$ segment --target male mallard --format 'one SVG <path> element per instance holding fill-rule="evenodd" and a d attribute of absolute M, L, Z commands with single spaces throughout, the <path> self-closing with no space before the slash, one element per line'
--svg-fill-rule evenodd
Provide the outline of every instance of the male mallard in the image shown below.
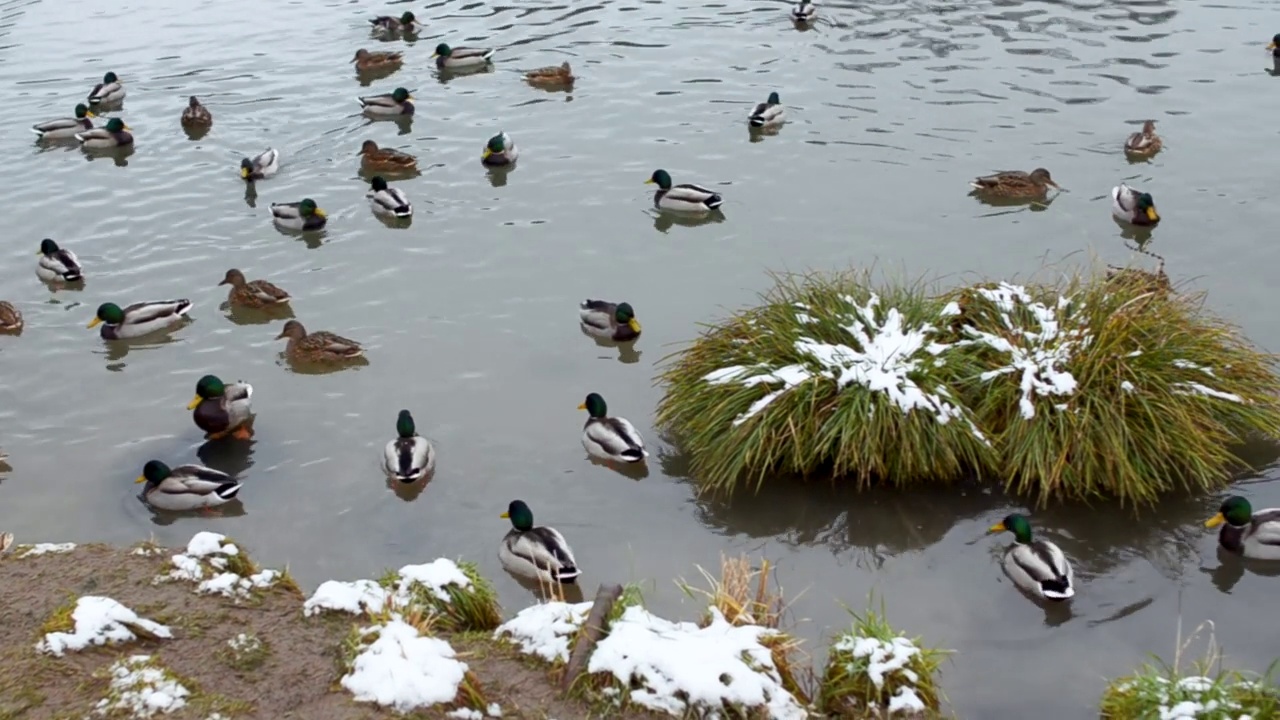
<path fill-rule="evenodd" d="M 24 321 L 20 310 L 11 303 L 6 301 L 0 301 L 0 332 L 17 332 L 22 330 L 24 326 Z"/>
<path fill-rule="evenodd" d="M 1152 196 L 1148 193 L 1135 190 L 1123 182 L 1112 190 L 1112 213 L 1118 219 L 1140 226 L 1156 226 L 1161 219 L 1156 209 Z"/>
<path fill-rule="evenodd" d="M 196 96 L 190 96 L 188 106 L 184 110 L 181 116 L 181 125 L 185 127 L 208 127 L 212 125 L 213 119 L 209 110 L 204 106 L 200 102 Z"/>
<path fill-rule="evenodd" d="M 396 425 L 397 437 L 386 444 L 384 451 L 384 471 L 391 477 L 403 483 L 411 483 L 421 479 L 432 473 L 435 467 L 436 459 L 434 449 L 429 440 L 417 434 L 415 424 L 411 414 L 406 408 L 399 412 Z"/>
<path fill-rule="evenodd" d="M 70 139 L 79 133 L 93 129 L 91 118 L 95 116 L 84 103 L 76 105 L 74 112 L 76 117 L 51 120 L 32 126 L 32 131 L 45 140 Z"/>
<path fill-rule="evenodd" d="M 749 113 L 748 120 L 750 126 L 758 128 L 768 127 L 783 123 L 785 119 L 784 109 L 780 103 L 778 92 L 771 92 L 766 101 L 755 105 Z"/>
<path fill-rule="evenodd" d="M 1270 43 L 1267 47 L 1268 50 L 1272 51 L 1273 56 L 1280 59 L 1280 34 L 1276 34 Z"/>
<path fill-rule="evenodd" d="M 586 299 L 580 305 L 580 325 L 582 330 L 595 337 L 623 342 L 636 339 L 641 334 L 641 326 L 637 319 L 631 306 L 625 302 L 616 304 L 600 300 Z"/>
<path fill-rule="evenodd" d="M 338 362 L 360 358 L 363 354 L 363 349 L 359 343 L 325 331 L 309 333 L 299 321 L 290 319 L 286 322 L 281 332 L 275 339 L 289 339 L 285 353 L 291 360 L 307 362 Z"/>
<path fill-rule="evenodd" d="M 810 0 L 801 0 L 791 9 L 791 16 L 794 22 L 801 23 L 808 23 L 816 19 L 816 8 Z"/>
<path fill-rule="evenodd" d="M 243 158 L 240 163 L 240 174 L 243 179 L 249 182 L 270 177 L 279 170 L 279 152 L 270 147 L 252 158 Z"/>
<path fill-rule="evenodd" d="M 605 400 L 598 393 L 590 393 L 578 408 L 587 410 L 590 416 L 583 429 L 582 444 L 589 454 L 599 459 L 624 463 L 635 463 L 643 461 L 649 454 L 644 448 L 644 441 L 633 425 L 626 418 L 608 416 Z"/>
<path fill-rule="evenodd" d="M 145 463 L 142 475 L 136 479 L 135 483 L 147 483 L 142 493 L 148 504 L 158 509 L 172 511 L 191 511 L 225 504 L 236 497 L 242 485 L 225 473 L 195 464 L 182 465 L 172 469 L 160 461 L 152 460 Z"/>
<path fill-rule="evenodd" d="M 1126 140 L 1124 146 L 1125 152 L 1130 155 L 1140 157 L 1148 157 L 1157 153 L 1162 147 L 1162 140 L 1155 132 L 1155 123 L 1151 120 L 1146 120 L 1141 131 L 1131 134 Z"/>
<path fill-rule="evenodd" d="M 367 170 L 411 171 L 417 168 L 417 160 L 413 155 L 391 148 L 380 148 L 374 140 L 365 140 L 359 153 L 362 157 L 362 166 Z"/>
<path fill-rule="evenodd" d="M 488 140 L 482 152 L 482 163 L 491 166 L 502 166 L 514 164 L 518 157 L 518 149 L 507 133 L 501 132 Z"/>
<path fill-rule="evenodd" d="M 403 61 L 403 52 L 371 52 L 361 47 L 355 54 L 351 62 L 356 64 L 357 71 L 369 71 L 390 69 L 400 67 Z"/>
<path fill-rule="evenodd" d="M 378 214 L 388 214 L 398 218 L 410 217 L 412 213 L 412 206 L 404 192 L 388 185 L 385 179 L 380 176 L 374 176 L 371 181 L 371 190 L 365 194 L 373 211 Z"/>
<path fill-rule="evenodd" d="M 551 527 L 534 527 L 532 510 L 522 500 L 514 500 L 509 503 L 509 509 L 499 517 L 511 520 L 513 527 L 502 540 L 498 553 L 501 564 L 508 572 L 528 578 L 535 578 L 546 584 L 574 584 L 580 574 L 572 550 L 561 533 Z"/>
<path fill-rule="evenodd" d="M 572 72 L 569 62 L 565 61 L 559 66 L 552 66 L 535 69 L 525 73 L 525 78 L 529 83 L 537 86 L 550 87 L 572 85 L 576 79 Z"/>
<path fill-rule="evenodd" d="M 250 384 L 242 382 L 226 384 L 216 375 L 205 375 L 197 382 L 194 399 L 187 405 L 187 410 L 193 410 L 193 419 L 197 427 L 206 432 L 206 439 L 220 439 L 229 435 L 246 440 L 252 438 L 252 429 L 248 424 L 251 418 L 251 398 L 253 389 Z"/>
<path fill-rule="evenodd" d="M 703 187 L 692 184 L 673 185 L 671 177 L 665 170 L 660 169 L 655 171 L 645 184 L 657 184 L 659 188 L 654 194 L 654 206 L 660 209 L 689 212 L 708 212 L 720 207 L 724 201 L 720 195 Z"/>
<path fill-rule="evenodd" d="M 1265 560 L 1280 560 L 1280 508 L 1267 508 L 1254 513 L 1248 500 L 1239 496 L 1231 496 L 1224 501 L 1217 514 L 1204 523 L 1209 529 L 1223 524 L 1219 534 L 1219 543 L 1223 548 L 1246 557 Z"/>
<path fill-rule="evenodd" d="M 1016 541 L 1005 553 L 1003 561 L 1004 570 L 1017 587 L 1039 598 L 1055 601 L 1065 600 L 1074 596 L 1073 571 L 1063 552 L 1054 543 L 1044 540 L 1033 540 L 1031 526 L 1026 517 L 1018 514 L 1011 514 L 1002 521 L 990 527 L 988 532 L 1001 532 L 1008 531 L 1014 533 Z"/>
<path fill-rule="evenodd" d="M 372 96 L 363 96 L 357 98 L 361 105 L 364 113 L 376 116 L 411 116 L 415 113 L 414 99 L 407 89 L 398 86 L 392 93 Z"/>
<path fill-rule="evenodd" d="M 114 72 L 108 72 L 104 75 L 103 82 L 96 85 L 88 95 L 87 100 L 90 106 L 116 103 L 124 99 L 126 93 L 125 89 Z"/>
<path fill-rule="evenodd" d="M 100 334 L 103 339 L 113 340 L 139 337 L 180 324 L 191 309 L 192 303 L 186 299 L 134 303 L 122 309 L 114 303 L 103 303 L 97 310 L 96 317 L 86 326 L 91 329 L 103 323 Z"/>
<path fill-rule="evenodd" d="M 47 238 L 42 241 L 38 255 L 37 275 L 42 281 L 50 283 L 57 282 L 77 282 L 83 280 L 82 269 L 74 252 L 66 248 L 62 248 L 52 239 Z"/>
<path fill-rule="evenodd" d="M 495 50 L 486 48 L 457 47 L 453 48 L 444 43 L 440 43 L 431 57 L 435 59 L 438 69 L 463 69 L 479 67 L 490 63 Z"/>
<path fill-rule="evenodd" d="M 423 24 L 417 21 L 413 12 L 405 12 L 398 18 L 391 16 L 379 16 L 370 20 L 374 32 L 385 34 L 414 33 L 423 28 Z"/>
<path fill-rule="evenodd" d="M 133 145 L 134 137 L 128 132 L 130 128 L 119 118 L 111 118 L 104 126 L 92 129 L 79 133 L 74 136 L 85 148 L 110 148 Z"/>
<path fill-rule="evenodd" d="M 270 207 L 275 224 L 285 228 L 296 230 L 317 230 L 325 227 L 327 220 L 327 214 L 316 205 L 315 201 L 310 198 L 306 198 L 296 203 L 272 203 Z"/>
<path fill-rule="evenodd" d="M 1043 197 L 1050 186 L 1061 190 L 1059 185 L 1053 181 L 1048 170 L 1041 168 L 1037 168 L 1029 173 L 1018 171 L 1003 171 L 987 176 L 979 177 L 971 182 L 971 187 L 982 193 L 997 197 L 1018 198 L 1036 198 Z"/>
<path fill-rule="evenodd" d="M 254 308 L 274 307 L 289 303 L 291 299 L 289 293 L 269 282 L 264 280 L 247 281 L 243 273 L 238 269 L 233 268 L 226 271 L 224 278 L 218 285 L 230 285 L 231 289 L 228 295 L 228 301 L 231 305 Z"/>

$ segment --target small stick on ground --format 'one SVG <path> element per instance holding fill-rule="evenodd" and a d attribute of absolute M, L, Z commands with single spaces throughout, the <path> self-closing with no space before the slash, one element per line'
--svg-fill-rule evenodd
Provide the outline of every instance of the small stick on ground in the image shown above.
<path fill-rule="evenodd" d="M 596 645 L 606 632 L 607 619 L 614 605 L 621 596 L 623 589 L 621 585 L 602 585 L 599 588 L 592 607 L 581 632 L 578 635 L 561 680 L 561 690 L 566 693 L 583 671 Z"/>

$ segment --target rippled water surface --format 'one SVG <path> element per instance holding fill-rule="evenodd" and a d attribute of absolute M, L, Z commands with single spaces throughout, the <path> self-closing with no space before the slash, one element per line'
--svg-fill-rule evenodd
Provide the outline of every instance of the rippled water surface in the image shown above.
<path fill-rule="evenodd" d="M 1273 201 L 1278 80 L 1264 45 L 1280 27 L 1280 5 L 1269 2 L 855 2 L 824 4 L 818 28 L 797 32 L 780 2 L 691 3 L 642 1 L 378 4 L 371 3 L 0 2 L 0 86 L 6 227 L 0 297 L 18 303 L 29 323 L 21 337 L 0 337 L 0 441 L 13 466 L 0 485 L 0 526 L 26 540 L 133 541 L 150 534 L 175 545 L 204 527 L 235 535 L 268 563 L 287 563 L 308 585 L 446 555 L 477 559 L 513 610 L 533 597 L 499 569 L 495 547 L 509 526 L 497 516 L 517 496 L 574 542 L 589 591 L 600 581 L 647 580 L 649 601 L 669 615 L 696 613 L 670 580 L 716 564 L 722 550 L 773 557 L 815 649 L 875 590 L 897 625 L 959 652 L 944 686 L 961 718 L 1087 717 L 1108 676 L 1128 671 L 1150 651 L 1171 655 L 1179 614 L 1189 626 L 1212 618 L 1233 663 L 1261 670 L 1276 654 L 1269 614 L 1279 579 L 1220 565 L 1213 535 L 1199 528 L 1219 499 L 1174 500 L 1139 523 L 1113 507 L 1039 512 L 1034 522 L 1075 560 L 1081 590 L 1071 617 L 1046 617 L 1005 582 L 997 561 L 1006 541 L 982 536 L 1011 506 L 989 495 L 849 496 L 788 488 L 729 506 L 695 499 L 681 459 L 652 429 L 655 362 L 710 320 L 769 286 L 765 271 L 879 265 L 926 277 L 1025 274 L 1074 252 L 1121 264 L 1130 257 L 1105 195 L 1122 178 L 1153 192 L 1164 219 L 1149 248 L 1166 256 L 1172 278 L 1209 292 L 1209 303 L 1266 348 L 1278 346 L 1280 320 L 1272 310 L 1278 209 Z M 294 374 L 280 360 L 279 323 L 232 322 L 216 284 L 233 265 L 290 290 L 299 320 L 367 342 L 370 366 L 326 375 Z M 209 464 L 244 475 L 243 505 L 219 518 L 156 518 L 137 501 L 132 480 L 148 458 Z M 26 127 L 68 113 L 107 69 L 118 73 L 130 92 L 121 113 L 138 137 L 128 157 L 91 157 L 72 145 L 38 147 Z M 254 383 L 258 433 L 251 448 L 207 449 L 183 406 L 204 372 Z M 582 396 L 593 390 L 639 427 L 655 450 L 648 476 L 636 481 L 589 463 L 579 443 Z M 355 153 L 365 138 L 418 154 L 422 176 L 401 182 L 418 210 L 409 228 L 388 228 L 369 213 Z M 84 327 L 98 303 L 190 297 L 194 321 L 165 340 L 111 349 Z M 408 503 L 387 489 L 376 464 L 401 407 L 410 407 L 439 450 L 440 471 L 423 493 Z M 967 179 L 993 169 L 1047 167 L 1068 190 L 1041 211 L 992 209 L 967 197 Z M 725 194 L 724 222 L 690 226 L 653 215 L 644 181 L 657 166 Z M 633 353 L 596 345 L 577 330 L 576 303 L 587 296 L 632 302 L 646 331 Z M 48 235 L 77 250 L 90 276 L 85 289 L 51 292 L 34 278 L 35 248 Z M 441 82 L 428 58 L 437 42 L 499 47 L 494 71 Z M 331 214 L 328 231 L 304 240 L 272 229 L 267 204 L 310 196 Z M 353 98 L 400 86 L 417 91 L 419 115 L 410 126 L 363 120 Z M 412 8 L 430 27 L 414 44 L 371 40 L 366 17 Z M 282 172 L 248 197 L 234 170 L 240 157 L 271 145 L 283 152 Z M 405 50 L 405 69 L 362 87 L 348 63 L 357 48 Z M 773 89 L 780 93 L 791 120 L 778 135 L 751 139 L 743 115 Z M 490 176 L 478 162 L 484 139 L 504 128 L 523 150 L 517 170 Z M 1144 118 L 1157 119 L 1166 149 L 1150 163 L 1129 164 L 1118 148 Z M 519 70 L 567 61 L 582 78 L 572 93 L 546 93 L 523 84 Z M 177 122 L 188 95 L 202 97 L 216 118 L 209 135 L 192 141 Z M 1241 485 L 1257 506 L 1280 505 L 1273 456 Z"/>

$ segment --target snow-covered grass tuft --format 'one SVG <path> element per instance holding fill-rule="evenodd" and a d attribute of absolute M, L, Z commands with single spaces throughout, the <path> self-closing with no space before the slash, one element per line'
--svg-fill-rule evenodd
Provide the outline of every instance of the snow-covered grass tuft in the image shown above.
<path fill-rule="evenodd" d="M 240 633 L 231 638 L 219 648 L 216 654 L 218 658 L 223 664 L 236 671 L 246 673 L 257 669 L 262 666 L 271 655 L 271 647 L 265 640 L 254 634 Z"/>
<path fill-rule="evenodd" d="M 449 632 L 474 631 L 492 631 L 502 622 L 501 609 L 492 585 L 480 575 L 475 564 L 440 558 L 429 563 L 403 566 L 399 571 L 388 572 L 378 581 L 364 579 L 351 582 L 325 581 L 304 604 L 304 614 L 310 616 L 326 611 L 364 614 L 374 619 L 386 619 L 395 614 L 412 612 L 432 616 L 434 626 Z"/>
<path fill-rule="evenodd" d="M 177 581 L 196 582 L 196 593 L 221 595 L 237 601 L 252 598 L 256 591 L 279 586 L 297 590 L 285 572 L 272 569 L 262 569 L 237 545 L 221 534 L 210 532 L 198 532 L 190 540 L 185 552 L 171 557 L 172 569 L 166 574 L 156 578 L 154 582 Z"/>
<path fill-rule="evenodd" d="M 134 611 L 113 599 L 99 596 L 86 596 L 78 598 L 73 606 L 69 604 L 55 611 L 45 623 L 46 628 L 70 625 L 64 630 L 53 629 L 46 632 L 36 647 L 37 651 L 61 657 L 68 651 L 76 652 L 94 646 L 132 642 L 141 639 L 153 640 L 172 638 L 172 633 L 168 627 L 137 615 Z"/>
<path fill-rule="evenodd" d="M 467 709 L 484 713 L 488 706 L 476 681 L 465 663 L 457 659 L 455 651 L 445 640 L 422 634 L 417 626 L 394 617 L 382 624 L 356 630 L 347 644 L 348 655 L 346 671 L 339 683 L 353 695 L 356 702 L 370 702 L 403 713 L 434 706 L 444 706 L 450 709 Z"/>
<path fill-rule="evenodd" d="M 149 655 L 136 655 L 116 661 L 109 669 L 110 685 L 107 697 L 99 701 L 94 708 L 95 715 L 102 717 L 151 718 L 156 715 L 172 713 L 185 707 L 191 692 L 171 673 L 152 660 Z"/>
<path fill-rule="evenodd" d="M 75 543 L 66 542 L 68 543 L 40 543 L 28 545 L 21 544 L 14 547 L 14 555 L 18 558 L 26 558 L 39 556 L 47 554 L 64 554 L 74 551 L 77 547 Z"/>
<path fill-rule="evenodd" d="M 558 664 L 568 661 L 572 643 L 583 625 L 592 607 L 593 602 L 571 603 L 555 601 L 537 604 L 520 611 L 515 617 L 499 626 L 494 634 L 495 639 L 505 639 L 517 645 L 522 653 L 531 655 L 546 662 Z"/>
<path fill-rule="evenodd" d="M 889 625 L 883 614 L 868 611 L 862 616 L 855 614 L 851 628 L 836 637 L 831 647 L 819 692 L 819 707 L 829 715 L 844 717 L 932 717 L 939 711 L 940 697 L 936 682 L 940 663 L 946 652 L 925 647 L 918 640 L 905 637 Z"/>

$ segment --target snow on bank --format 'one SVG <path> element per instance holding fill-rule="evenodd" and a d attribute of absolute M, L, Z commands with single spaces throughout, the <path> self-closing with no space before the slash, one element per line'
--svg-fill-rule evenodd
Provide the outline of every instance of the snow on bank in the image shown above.
<path fill-rule="evenodd" d="M 97 703 L 94 710 L 95 714 L 102 717 L 123 715 L 134 718 L 149 718 L 159 713 L 167 714 L 183 708 L 190 693 L 171 673 L 154 663 L 149 655 L 137 655 L 116 661 L 110 669 L 111 678 L 109 695 Z"/>
<path fill-rule="evenodd" d="M 349 672 L 339 681 L 354 697 L 357 702 L 371 702 L 405 713 L 416 709 L 455 702 L 469 666 L 457 659 L 454 649 L 445 640 L 421 635 L 415 627 L 395 618 L 383 624 L 362 629 L 367 642 L 353 661 Z"/>
<path fill-rule="evenodd" d="M 848 658 L 845 674 L 849 676 L 865 675 L 878 690 L 882 691 L 888 684 L 896 688 L 885 709 L 889 715 L 902 714 L 909 716 L 925 712 L 926 706 L 916 689 L 920 679 L 917 673 L 909 667 L 913 660 L 921 655 L 920 649 L 908 638 L 900 636 L 887 640 L 848 633 L 839 638 L 831 647 L 831 662 L 838 662 Z"/>
<path fill-rule="evenodd" d="M 521 652 L 537 657 L 547 662 L 567 662 L 570 650 L 569 644 L 588 616 L 593 603 L 587 602 L 573 604 L 562 602 L 547 602 L 532 606 L 520 611 L 515 617 L 498 627 L 494 634 L 495 639 L 506 638 L 519 646 Z"/>
<path fill-rule="evenodd" d="M 439 558 L 429 563 L 404 566 L 399 570 L 388 588 L 372 580 L 363 579 L 350 582 L 330 580 L 322 583 L 304 605 L 304 615 L 311 616 L 326 610 L 355 614 L 368 613 L 375 614 L 391 608 L 399 609 L 410 608 L 415 604 L 414 595 L 418 593 L 443 603 L 452 601 L 447 588 L 452 585 L 464 590 L 472 589 L 472 582 L 454 561 L 444 558 Z"/>
<path fill-rule="evenodd" d="M 25 558 L 49 554 L 66 554 L 76 549 L 76 543 L 40 543 L 32 545 L 20 545 L 15 548 L 15 554 L 17 558 Z"/>
<path fill-rule="evenodd" d="M 196 592 L 202 594 L 216 594 L 235 599 L 248 598 L 255 589 L 266 588 L 275 584 L 281 577 L 280 571 L 268 569 L 255 572 L 245 576 L 229 568 L 234 560 L 248 560 L 241 557 L 241 551 L 235 544 L 227 542 L 224 535 L 211 532 L 198 532 L 190 540 L 185 553 L 172 556 L 171 561 L 174 568 L 166 575 L 157 577 L 153 582 L 180 581 L 198 582 Z"/>
<path fill-rule="evenodd" d="M 73 632 L 50 632 L 36 646 L 37 651 L 61 657 L 68 651 L 79 651 L 88 647 L 135 641 L 140 636 L 152 638 L 172 638 L 169 627 L 139 616 L 132 610 L 111 598 L 95 596 L 79 597 L 71 616 L 74 626 Z"/>

